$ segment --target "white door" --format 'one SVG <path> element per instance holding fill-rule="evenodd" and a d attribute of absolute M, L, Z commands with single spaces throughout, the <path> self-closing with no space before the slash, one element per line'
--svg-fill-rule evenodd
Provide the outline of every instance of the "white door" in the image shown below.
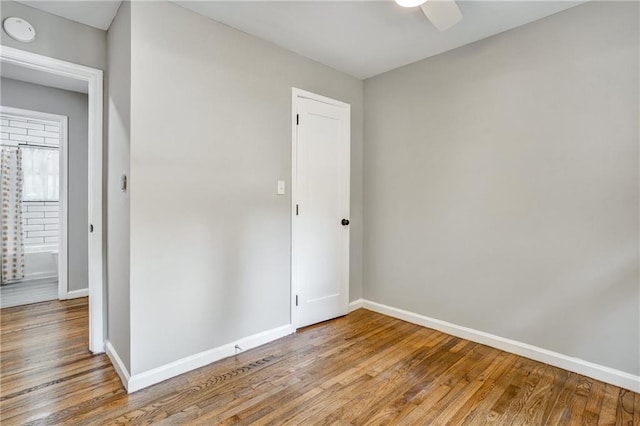
<path fill-rule="evenodd" d="M 293 99 L 293 133 L 292 258 L 293 322 L 296 327 L 302 327 L 347 314 L 348 308 L 349 274 L 349 214 L 350 180 L 350 105 L 294 88 Z"/>

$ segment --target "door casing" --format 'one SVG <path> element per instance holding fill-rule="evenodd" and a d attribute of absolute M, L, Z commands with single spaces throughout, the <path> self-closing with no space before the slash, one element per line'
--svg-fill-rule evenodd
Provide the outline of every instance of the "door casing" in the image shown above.
<path fill-rule="evenodd" d="M 21 67 L 67 78 L 71 78 L 87 84 L 88 96 L 88 218 L 92 231 L 88 233 L 89 301 L 89 350 L 94 353 L 103 353 L 105 349 L 105 339 L 106 323 L 104 265 L 105 254 L 103 244 L 103 212 L 102 187 L 103 183 L 102 168 L 103 133 L 103 71 L 98 69 L 6 46 L 0 46 L 0 63 L 8 63 Z"/>
<path fill-rule="evenodd" d="M 60 300 L 68 299 L 68 191 L 68 117 L 63 115 L 49 113 L 5 106 L 0 106 L 0 111 L 4 114 L 24 117 L 28 119 L 37 119 L 53 121 L 58 123 L 60 131 L 59 136 L 59 222 L 58 281 L 58 296 Z"/>

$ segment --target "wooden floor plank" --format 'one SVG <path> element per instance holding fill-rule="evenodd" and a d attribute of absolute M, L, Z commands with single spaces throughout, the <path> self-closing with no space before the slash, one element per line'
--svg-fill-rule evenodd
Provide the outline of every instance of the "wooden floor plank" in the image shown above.
<path fill-rule="evenodd" d="M 432 398 L 433 403 L 428 400 L 432 392 L 427 392 L 417 408 L 407 419 L 413 418 L 417 421 L 432 424 L 453 424 L 453 418 L 458 417 L 462 408 L 481 386 L 483 382 L 497 370 L 506 358 L 506 354 L 479 344 L 473 351 L 473 357 L 460 360 L 458 366 L 447 371 L 442 378 L 438 378 L 433 394 L 442 396 L 438 398 Z M 470 361 L 474 367 L 468 366 Z M 415 416 L 421 411 L 421 415 Z"/>
<path fill-rule="evenodd" d="M 362 309 L 341 318 L 302 329 L 295 334 L 209 365 L 127 396 L 107 357 L 88 353 L 87 299 L 66 300 L 0 309 L 0 423 L 5 424 L 222 424 L 324 425 L 361 424 L 409 425 L 414 424 L 496 424 L 507 425 L 586 424 L 640 425 L 640 395 L 620 388 L 534 361 Z"/>
<path fill-rule="evenodd" d="M 621 391 L 619 388 L 609 384 L 605 384 L 605 390 L 603 396 L 603 401 L 601 406 L 601 410 L 599 414 L 598 425 L 606 426 L 617 425 L 616 414 L 619 410 L 618 405 L 619 401 L 618 397 Z"/>
<path fill-rule="evenodd" d="M 634 409 L 634 393 L 630 391 L 626 390 L 620 390 L 618 397 L 618 406 L 616 414 L 616 423 L 624 425 L 633 425 Z"/>

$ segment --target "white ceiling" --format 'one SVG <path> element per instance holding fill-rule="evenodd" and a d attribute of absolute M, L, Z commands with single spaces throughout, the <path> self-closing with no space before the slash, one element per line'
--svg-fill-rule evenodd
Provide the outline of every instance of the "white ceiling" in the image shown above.
<path fill-rule="evenodd" d="M 581 3 L 570 1 L 458 1 L 459 6 L 463 14 L 463 20 L 454 27 L 444 32 L 438 31 L 427 19 L 419 8 L 401 8 L 391 0 L 383 1 L 277 1 L 179 1 L 178 4 L 218 21 L 359 78 L 367 78 L 384 72 L 470 43 L 558 12 Z"/>
<path fill-rule="evenodd" d="M 107 30 L 111 24 L 121 2 L 121 0 L 85 0 L 77 1 L 37 0 L 15 0 L 28 6 L 48 12 L 52 14 L 104 30 Z"/>
<path fill-rule="evenodd" d="M 346 73 L 362 79 L 453 49 L 545 17 L 584 2 L 584 0 L 535 0 L 489 1 L 477 0 L 457 1 L 464 16 L 460 23 L 445 32 L 438 31 L 427 19 L 419 8 L 401 8 L 391 0 L 321 1 L 247 1 L 243 0 L 227 1 L 210 0 L 190 1 L 175 0 L 179 5 Z M 88 0 L 80 1 L 34 0 L 17 0 L 22 3 L 72 20 L 106 30 L 112 21 L 121 1 Z"/>

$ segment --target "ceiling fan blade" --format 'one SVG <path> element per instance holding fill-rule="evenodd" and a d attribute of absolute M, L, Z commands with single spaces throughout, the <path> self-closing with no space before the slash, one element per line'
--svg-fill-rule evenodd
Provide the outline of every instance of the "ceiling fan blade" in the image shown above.
<path fill-rule="evenodd" d="M 443 31 L 450 28 L 459 22 L 462 18 L 462 13 L 454 0 L 429 0 L 422 4 L 421 7 L 422 11 L 438 30 Z"/>

